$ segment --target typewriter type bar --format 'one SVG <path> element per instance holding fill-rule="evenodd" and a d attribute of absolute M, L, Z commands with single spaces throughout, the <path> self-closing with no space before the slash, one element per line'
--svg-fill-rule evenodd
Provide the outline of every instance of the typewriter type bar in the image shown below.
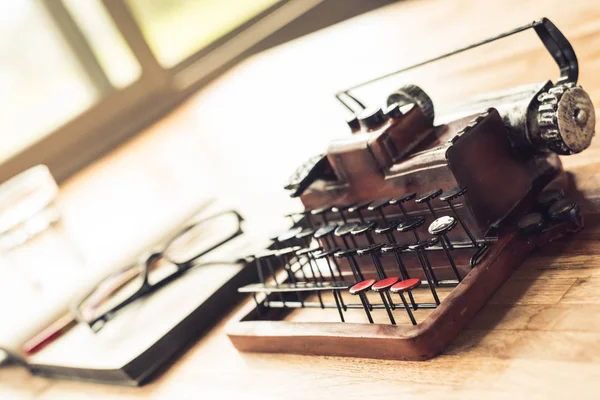
<path fill-rule="evenodd" d="M 558 156 L 578 153 L 589 146 L 595 127 L 594 108 L 588 95 L 576 83 L 578 68 L 574 52 L 567 40 L 550 21 L 544 19 L 457 52 L 533 28 L 560 67 L 561 74 L 557 82 L 545 81 L 507 96 L 492 96 L 484 103 L 472 103 L 476 112 L 456 119 L 442 116 L 437 126 L 432 99 L 418 87 L 410 84 L 390 93 L 384 109 L 368 109 L 350 93 L 358 85 L 337 95 L 356 115 L 349 120 L 352 136 L 332 142 L 324 154 L 314 157 L 300 167 L 285 186 L 291 196 L 299 198 L 305 209 L 293 219 L 293 227 L 274 241 L 273 250 L 247 258 L 256 265 L 259 282 L 238 289 L 253 296 L 251 308 L 227 333 L 238 350 L 412 360 L 425 360 L 439 354 L 471 320 L 532 250 L 584 227 L 578 204 L 565 193 L 569 183 Z"/>

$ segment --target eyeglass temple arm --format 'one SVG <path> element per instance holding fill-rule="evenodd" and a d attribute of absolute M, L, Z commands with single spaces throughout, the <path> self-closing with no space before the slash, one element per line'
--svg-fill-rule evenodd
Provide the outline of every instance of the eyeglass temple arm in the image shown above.
<path fill-rule="evenodd" d="M 533 28 L 545 47 L 559 67 L 560 73 L 557 83 L 567 82 L 572 82 L 576 83 L 578 78 L 578 62 L 573 47 L 567 39 L 557 27 L 546 17 L 528 24 L 501 34 L 467 46 L 419 63 L 384 75 L 358 84 L 347 89 L 337 93 L 335 96 L 347 109 L 354 113 L 365 109 L 365 105 L 349 92 L 353 90 L 390 77 L 422 66 L 466 51 Z M 353 104 L 347 103 L 349 99 Z"/>

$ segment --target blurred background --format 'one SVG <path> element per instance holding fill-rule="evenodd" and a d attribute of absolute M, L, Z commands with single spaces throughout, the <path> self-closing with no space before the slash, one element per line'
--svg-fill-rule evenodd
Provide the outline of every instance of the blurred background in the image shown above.
<path fill-rule="evenodd" d="M 4 112 L 0 122 L 0 182 L 30 166 L 45 163 L 59 182 L 161 117 L 192 93 L 237 63 L 250 55 L 394 1 L 390 0 L 74 0 L 20 0 L 0 2 L 0 106 Z"/>

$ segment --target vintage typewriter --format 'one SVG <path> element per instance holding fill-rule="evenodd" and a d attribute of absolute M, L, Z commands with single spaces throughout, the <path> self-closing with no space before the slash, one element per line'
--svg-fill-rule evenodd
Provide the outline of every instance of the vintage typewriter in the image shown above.
<path fill-rule="evenodd" d="M 568 180 L 558 155 L 571 155 L 587 149 L 594 135 L 595 113 L 589 95 L 577 85 L 578 63 L 571 44 L 549 20 L 543 19 L 504 34 L 421 63 L 420 66 L 532 28 L 561 70 L 557 82 L 545 81 L 490 95 L 467 105 L 462 114 L 434 115 L 434 105 L 428 94 L 415 85 L 407 85 L 389 94 L 383 108 L 367 108 L 351 91 L 376 79 L 339 93 L 337 97 L 355 116 L 348 121 L 352 135 L 332 142 L 325 153 L 312 158 L 297 170 L 285 187 L 306 206 L 303 212 L 289 215 L 294 227 L 274 238 L 272 248 L 246 258 L 257 267 L 259 282 L 238 289 L 254 297 L 253 309 L 229 329 L 229 337 L 238 350 L 414 360 L 424 360 L 439 354 L 478 312 L 532 250 L 566 234 L 579 231 L 583 225 L 578 204 L 567 195 Z"/>

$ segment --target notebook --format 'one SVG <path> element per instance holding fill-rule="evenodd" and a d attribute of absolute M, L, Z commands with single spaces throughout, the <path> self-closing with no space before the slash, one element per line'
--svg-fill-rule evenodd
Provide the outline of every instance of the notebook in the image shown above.
<path fill-rule="evenodd" d="M 256 279 L 256 270 L 242 263 L 236 264 L 223 263 L 192 268 L 178 279 L 124 308 L 96 334 L 85 324 L 78 324 L 35 354 L 28 357 L 12 357 L 35 374 L 53 378 L 82 380 L 127 385 L 139 385 L 147 381 L 224 316 L 228 310 L 243 298 L 236 289 Z M 67 293 L 46 306 L 38 308 L 39 314 L 33 319 L 30 314 L 23 321 L 24 325 L 15 324 L 12 328 L 4 328 L 5 337 L 3 346 L 16 354 L 19 344 L 29 338 L 65 312 L 67 304 L 73 300 L 73 293 Z M 230 260 L 264 249 L 267 243 L 252 239 L 263 235 L 253 235 L 245 229 L 245 233 L 203 257 L 201 261 Z M 214 213 L 221 208 L 211 206 L 198 215 L 202 218 Z M 171 237 L 171 232 L 163 237 Z M 115 265 L 115 269 L 123 265 Z"/>
<path fill-rule="evenodd" d="M 217 264 L 189 270 L 184 276 L 144 298 L 128 306 L 113 319 L 108 322 L 100 332 L 94 333 L 86 324 L 79 324 L 51 344 L 27 359 L 27 366 L 34 374 L 55 378 L 83 380 L 128 385 L 139 385 L 147 381 L 224 316 L 230 308 L 242 299 L 236 288 L 256 279 L 256 270 L 244 264 Z M 253 248 L 247 237 L 241 236 L 217 251 L 223 254 L 243 254 Z"/>

